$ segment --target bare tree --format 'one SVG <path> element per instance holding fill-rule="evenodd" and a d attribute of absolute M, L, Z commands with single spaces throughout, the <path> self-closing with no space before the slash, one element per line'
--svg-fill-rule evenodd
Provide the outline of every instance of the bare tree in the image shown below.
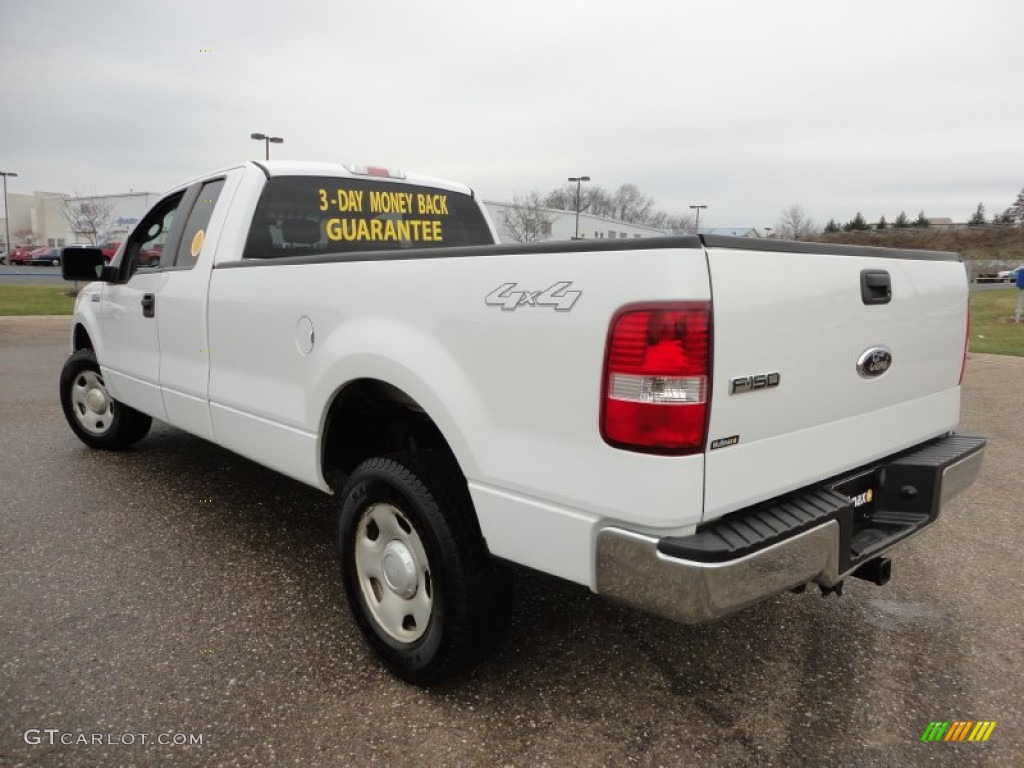
<path fill-rule="evenodd" d="M 621 184 L 614 192 L 609 192 L 599 185 L 584 185 L 580 190 L 579 211 L 583 213 L 615 219 L 622 222 L 668 229 L 692 229 L 691 219 L 688 215 L 674 216 L 664 211 L 658 210 L 654 199 L 642 193 L 636 185 L 629 183 Z M 544 205 L 550 208 L 575 212 L 577 188 L 575 184 L 553 189 L 542 198 Z"/>
<path fill-rule="evenodd" d="M 544 206 L 554 209 L 561 210 L 570 210 L 575 211 L 575 202 L 576 188 L 574 184 L 573 186 L 566 188 L 557 188 L 547 193 L 542 199 Z M 586 212 L 587 208 L 585 202 L 589 192 L 590 188 L 580 190 L 580 208 L 581 212 Z"/>
<path fill-rule="evenodd" d="M 696 233 L 695 219 L 693 214 L 687 213 L 675 215 L 662 211 L 655 211 L 649 218 L 647 222 L 645 222 L 647 226 L 668 230 L 674 233 Z"/>
<path fill-rule="evenodd" d="M 553 218 L 545 209 L 544 202 L 537 192 L 531 192 L 524 196 L 514 195 L 511 207 L 506 209 L 502 213 L 502 218 L 506 229 L 516 242 L 525 243 L 537 242 L 547 239 L 551 234 Z"/>
<path fill-rule="evenodd" d="M 603 188 L 597 185 L 583 185 L 580 189 L 580 212 L 600 216 L 612 217 L 614 213 L 614 204 L 612 196 Z M 554 189 L 543 197 L 543 203 L 546 207 L 574 212 L 576 208 L 577 185 L 573 184 L 565 187 Z"/>
<path fill-rule="evenodd" d="M 613 196 L 613 217 L 623 222 L 639 224 L 646 224 L 655 213 L 654 207 L 655 203 L 653 199 L 641 193 L 638 187 L 632 184 L 621 184 Z"/>
<path fill-rule="evenodd" d="M 776 226 L 776 233 L 779 238 L 797 240 L 804 236 L 817 233 L 817 227 L 814 222 L 799 205 L 792 205 L 781 211 L 781 216 Z"/>
<path fill-rule="evenodd" d="M 74 237 L 85 237 L 93 245 L 99 244 L 108 231 L 113 218 L 113 211 L 109 205 L 100 198 L 82 198 L 63 198 L 61 213 Z"/>

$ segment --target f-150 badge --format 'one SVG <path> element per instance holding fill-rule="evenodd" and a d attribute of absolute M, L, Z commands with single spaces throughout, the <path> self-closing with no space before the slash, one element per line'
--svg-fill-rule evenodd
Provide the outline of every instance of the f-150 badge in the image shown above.
<path fill-rule="evenodd" d="M 583 291 L 567 289 L 572 285 L 571 281 L 558 282 L 545 290 L 532 291 L 520 290 L 517 283 L 504 283 L 485 297 L 485 304 L 492 306 L 500 306 L 503 311 L 513 311 L 523 306 L 538 307 L 551 307 L 558 311 L 570 311 L 581 295 Z"/>
<path fill-rule="evenodd" d="M 755 390 L 776 387 L 779 385 L 781 377 L 779 372 L 771 372 L 769 373 L 757 374 L 745 376 L 735 377 L 730 380 L 730 395 L 748 392 Z"/>

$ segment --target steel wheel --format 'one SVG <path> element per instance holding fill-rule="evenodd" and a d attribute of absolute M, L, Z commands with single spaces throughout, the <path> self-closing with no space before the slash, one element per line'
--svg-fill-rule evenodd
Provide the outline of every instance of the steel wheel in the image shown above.
<path fill-rule="evenodd" d="M 465 480 L 450 458 L 426 452 L 405 452 L 367 459 L 353 470 L 343 491 L 338 524 L 338 542 L 343 584 L 357 625 L 371 648 L 394 673 L 407 682 L 426 686 L 450 677 L 476 663 L 498 644 L 507 627 L 511 597 L 511 573 L 491 560 L 482 537 Z"/>
<path fill-rule="evenodd" d="M 105 434 L 110 428 L 113 421 L 113 402 L 108 393 L 101 377 L 96 371 L 83 370 L 75 378 L 70 392 L 74 415 L 81 427 L 91 434 L 99 436 Z"/>
<path fill-rule="evenodd" d="M 75 352 L 66 359 L 61 371 L 59 389 L 61 406 L 68 424 L 77 437 L 89 447 L 110 450 L 122 450 L 142 439 L 149 431 L 152 421 L 151 417 L 115 400 L 108 392 L 93 349 L 85 348 Z"/>
<path fill-rule="evenodd" d="M 411 643 L 423 636 L 429 626 L 433 605 L 430 565 L 420 536 L 399 509 L 389 503 L 376 503 L 366 508 L 358 523 L 355 545 L 355 563 L 358 580 L 368 609 L 381 629 L 398 642 Z"/>

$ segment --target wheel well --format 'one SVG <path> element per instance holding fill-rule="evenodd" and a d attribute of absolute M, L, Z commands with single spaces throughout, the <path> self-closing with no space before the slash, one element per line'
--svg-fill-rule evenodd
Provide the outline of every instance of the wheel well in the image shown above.
<path fill-rule="evenodd" d="M 339 489 L 356 466 L 366 459 L 402 451 L 430 451 L 448 457 L 457 469 L 458 464 L 449 445 L 435 423 L 416 401 L 397 388 L 379 380 L 361 379 L 349 383 L 336 396 L 330 407 L 325 423 L 325 434 L 322 445 L 322 467 L 324 476 L 332 487 Z"/>
<path fill-rule="evenodd" d="M 83 325 L 77 324 L 75 327 L 73 337 L 73 351 L 77 351 L 81 349 L 94 348 L 88 333 Z"/>

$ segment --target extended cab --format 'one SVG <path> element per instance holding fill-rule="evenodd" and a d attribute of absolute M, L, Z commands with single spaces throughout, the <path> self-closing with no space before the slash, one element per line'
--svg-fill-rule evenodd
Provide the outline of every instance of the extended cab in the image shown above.
<path fill-rule="evenodd" d="M 969 317 L 965 268 L 955 254 L 714 237 L 501 245 L 474 191 L 458 184 L 374 168 L 252 162 L 194 180 L 170 192 L 147 214 L 107 266 L 99 249 L 68 251 L 62 264 L 66 279 L 93 279 L 79 294 L 59 393 L 69 425 L 87 445 L 120 450 L 144 437 L 154 417 L 338 497 L 338 538 L 343 582 L 357 623 L 371 646 L 400 677 L 422 685 L 438 680 L 479 657 L 500 638 L 509 613 L 511 562 L 569 579 L 606 596 L 685 622 L 711 621 L 810 582 L 835 592 L 850 574 L 882 584 L 889 579 L 888 550 L 934 521 L 947 501 L 976 478 L 985 440 L 956 433 Z"/>

